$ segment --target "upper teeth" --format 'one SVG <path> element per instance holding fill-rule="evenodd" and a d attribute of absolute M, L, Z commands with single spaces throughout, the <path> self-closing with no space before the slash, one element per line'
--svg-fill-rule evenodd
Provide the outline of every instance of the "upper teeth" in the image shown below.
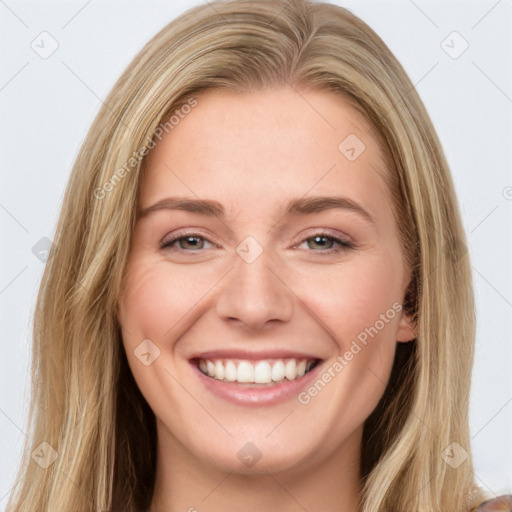
<path fill-rule="evenodd" d="M 285 379 L 294 380 L 303 375 L 313 367 L 315 361 L 304 359 L 288 359 L 260 360 L 256 361 L 248 360 L 221 360 L 199 359 L 199 368 L 205 374 L 211 377 L 228 382 L 251 383 L 263 383 L 278 382 Z"/>

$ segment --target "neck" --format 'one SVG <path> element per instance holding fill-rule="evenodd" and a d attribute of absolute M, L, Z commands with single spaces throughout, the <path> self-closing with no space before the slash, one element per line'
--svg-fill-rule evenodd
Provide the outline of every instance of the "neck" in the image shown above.
<path fill-rule="evenodd" d="M 157 468 L 154 494 L 150 512 L 224 512 L 232 510 L 242 510 L 246 512 L 261 512 L 261 510 L 278 510 L 282 512 L 302 512 L 306 510 L 322 510 L 322 512 L 355 512 L 359 511 L 360 487 L 359 471 L 362 429 L 357 431 L 334 453 L 328 458 L 311 465 L 304 464 L 299 468 L 280 472 L 261 471 L 257 474 L 241 474 L 235 471 L 225 471 L 193 456 L 159 424 L 158 437 Z"/>

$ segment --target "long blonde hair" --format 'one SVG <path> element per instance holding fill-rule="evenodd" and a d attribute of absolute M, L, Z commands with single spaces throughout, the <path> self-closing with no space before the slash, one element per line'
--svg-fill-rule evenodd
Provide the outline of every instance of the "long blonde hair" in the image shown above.
<path fill-rule="evenodd" d="M 472 510 L 483 498 L 474 482 L 468 422 L 469 396 L 475 329 L 473 293 L 465 238 L 449 169 L 428 114 L 406 73 L 381 39 L 361 20 L 344 8 L 301 0 L 219 0 L 191 9 L 161 30 L 140 52 L 119 79 L 91 127 L 75 162 L 65 196 L 53 246 L 42 281 L 35 314 L 29 437 L 13 494 L 6 509 L 10 512 L 44 511 L 145 510 L 152 500 L 156 455 L 156 433 L 153 413 L 139 391 L 126 362 L 116 313 L 135 220 L 139 186 L 150 148 L 155 145 L 155 132 L 179 109 L 191 104 L 202 89 L 217 88 L 246 92 L 286 86 L 303 86 L 331 91 L 351 101 L 371 125 L 388 159 L 388 184 L 405 259 L 413 275 L 404 306 L 416 322 L 417 336 L 413 342 L 399 344 L 390 382 L 376 410 L 365 423 L 361 467 L 361 512 L 451 512 Z M 32 451 L 36 448 L 55 459 L 46 469 L 37 463 Z M 468 457 L 458 466 L 446 462 L 454 449 Z"/>

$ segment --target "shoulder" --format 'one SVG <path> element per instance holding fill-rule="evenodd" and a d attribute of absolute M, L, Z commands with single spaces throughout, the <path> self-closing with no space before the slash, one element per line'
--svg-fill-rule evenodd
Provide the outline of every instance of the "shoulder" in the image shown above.
<path fill-rule="evenodd" d="M 485 501 L 479 505 L 475 512 L 512 512 L 512 494 L 508 494 L 506 495 L 502 495 L 495 498 L 489 499 Z"/>

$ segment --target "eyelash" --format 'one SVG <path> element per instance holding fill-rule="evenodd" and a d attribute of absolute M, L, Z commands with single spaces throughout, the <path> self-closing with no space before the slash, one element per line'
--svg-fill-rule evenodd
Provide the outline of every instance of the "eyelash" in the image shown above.
<path fill-rule="evenodd" d="M 324 255 L 328 255 L 354 248 L 354 244 L 325 232 L 318 232 L 304 239 L 298 244 L 293 247 L 300 245 L 304 242 L 319 237 L 325 238 L 336 243 L 340 247 L 324 250 L 312 251 Z M 174 244 L 179 241 L 188 238 L 192 238 L 201 239 L 213 244 L 213 243 L 203 236 L 197 233 L 181 233 L 169 240 L 163 241 L 159 244 L 161 249 L 172 249 Z M 187 253 L 202 252 L 202 250 L 189 250 L 178 248 L 178 252 Z"/>

